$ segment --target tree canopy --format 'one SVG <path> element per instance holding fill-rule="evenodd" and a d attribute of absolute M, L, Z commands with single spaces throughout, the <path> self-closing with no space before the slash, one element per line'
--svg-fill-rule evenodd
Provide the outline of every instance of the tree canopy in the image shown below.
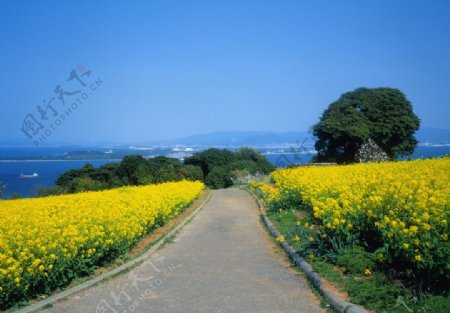
<path fill-rule="evenodd" d="M 356 154 L 363 143 L 371 138 L 391 159 L 395 159 L 400 155 L 410 155 L 414 150 L 417 144 L 414 134 L 420 127 L 420 119 L 415 115 L 411 104 L 400 90 L 392 88 L 359 88 L 353 91 L 345 93 L 336 101 L 330 104 L 328 108 L 324 111 L 319 122 L 313 127 L 313 133 L 318 139 L 315 145 L 318 152 L 316 161 L 334 161 L 340 163 L 354 162 Z"/>
<path fill-rule="evenodd" d="M 142 185 L 154 183 L 159 183 L 171 181 L 178 181 L 183 179 L 195 181 L 196 180 L 203 180 L 202 170 L 198 167 L 190 165 L 184 165 L 180 160 L 163 156 L 159 156 L 147 159 L 139 155 L 129 155 L 124 157 L 120 163 L 109 163 L 98 168 L 95 168 L 87 162 L 83 168 L 70 170 L 60 175 L 56 181 L 56 186 L 40 190 L 39 195 L 44 196 L 54 194 L 74 193 L 84 191 L 100 190 L 129 185 Z"/>
<path fill-rule="evenodd" d="M 231 151 L 224 149 L 211 148 L 204 151 L 196 153 L 184 161 L 185 166 L 190 165 L 196 166 L 202 169 L 205 183 L 210 187 L 215 189 L 228 187 L 232 185 L 234 176 L 239 173 L 258 174 L 256 173 L 267 174 L 274 170 L 274 167 L 266 158 L 256 151 L 250 148 L 241 148 L 236 151 Z"/>

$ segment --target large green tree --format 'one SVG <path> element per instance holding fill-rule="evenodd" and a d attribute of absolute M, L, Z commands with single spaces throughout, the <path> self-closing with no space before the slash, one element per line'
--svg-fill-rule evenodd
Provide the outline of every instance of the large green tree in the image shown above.
<path fill-rule="evenodd" d="M 251 174 L 261 173 L 266 174 L 270 173 L 274 168 L 267 159 L 258 152 L 250 148 L 241 148 L 236 151 L 231 151 L 224 149 L 212 148 L 196 153 L 192 156 L 185 159 L 183 164 L 186 166 L 194 166 L 201 169 L 205 183 L 210 187 L 216 189 L 230 187 L 233 183 L 232 178 L 236 170 L 244 170 Z"/>
<path fill-rule="evenodd" d="M 328 108 L 324 111 L 319 121 L 314 127 L 313 132 L 317 139 L 315 146 L 318 152 L 317 161 L 334 161 L 340 163 L 354 162 L 356 153 L 363 143 L 370 138 L 392 159 L 396 159 L 400 155 L 410 155 L 414 150 L 417 144 L 414 134 L 420 127 L 420 119 L 415 115 L 411 104 L 400 90 L 392 88 L 359 88 L 353 91 L 345 93 L 336 101 L 330 104 Z"/>

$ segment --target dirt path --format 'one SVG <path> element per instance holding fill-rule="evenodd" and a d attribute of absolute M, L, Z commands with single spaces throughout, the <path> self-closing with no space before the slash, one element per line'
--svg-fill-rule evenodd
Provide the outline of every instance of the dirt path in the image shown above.
<path fill-rule="evenodd" d="M 291 312 L 322 312 L 317 299 L 306 284 L 304 279 L 293 270 L 283 256 L 276 251 L 259 220 L 258 210 L 252 197 L 240 189 L 228 189 L 215 191 L 210 201 L 191 223 L 187 224 L 176 237 L 174 241 L 157 252 L 147 261 L 130 272 L 119 276 L 59 303 L 47 310 L 51 312 L 114 313 L 151 312 L 190 313 Z"/>

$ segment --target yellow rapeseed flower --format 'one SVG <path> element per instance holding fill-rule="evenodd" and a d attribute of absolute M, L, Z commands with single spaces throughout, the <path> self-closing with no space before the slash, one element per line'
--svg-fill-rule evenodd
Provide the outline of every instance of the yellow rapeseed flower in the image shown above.
<path fill-rule="evenodd" d="M 163 224 L 180 213 L 200 195 L 204 187 L 203 183 L 183 181 L 179 182 L 135 187 L 124 187 L 110 190 L 30 199 L 8 200 L 0 200 L 0 285 L 7 297 L 27 294 L 29 286 L 39 284 L 50 284 L 65 270 L 70 271 L 76 260 L 100 260 L 104 254 L 112 250 L 125 251 L 155 227 L 156 223 Z M 49 288 L 55 288 L 55 285 L 48 285 Z"/>
<path fill-rule="evenodd" d="M 384 252 L 392 255 L 377 256 L 380 262 L 396 255 L 430 265 L 434 254 L 448 239 L 448 218 L 450 211 L 450 158 L 362 164 L 340 166 L 318 166 L 290 168 L 277 170 L 271 174 L 271 179 L 274 183 L 270 187 L 254 185 L 256 189 L 261 188 L 259 194 L 265 195 L 266 206 L 270 208 L 272 204 L 291 203 L 301 203 L 301 209 L 307 212 L 314 220 L 304 224 L 305 228 L 315 224 L 321 235 L 326 234 L 343 238 L 358 234 L 368 238 L 374 236 L 381 241 L 382 247 L 390 247 Z M 419 251 L 411 255 L 411 247 Z M 425 250 L 431 253 L 420 253 Z M 376 249 L 380 247 L 368 247 Z"/>

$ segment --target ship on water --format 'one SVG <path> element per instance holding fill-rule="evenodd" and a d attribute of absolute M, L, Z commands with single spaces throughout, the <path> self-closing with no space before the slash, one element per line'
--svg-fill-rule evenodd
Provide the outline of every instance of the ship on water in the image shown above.
<path fill-rule="evenodd" d="M 22 173 L 19 177 L 22 179 L 37 178 L 39 176 L 36 172 L 32 173 L 34 174 L 28 175 Z"/>

